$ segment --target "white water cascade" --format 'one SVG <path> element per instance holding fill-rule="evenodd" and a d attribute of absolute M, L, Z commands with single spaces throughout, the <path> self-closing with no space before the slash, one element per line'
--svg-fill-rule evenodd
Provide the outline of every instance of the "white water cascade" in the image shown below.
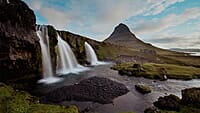
<path fill-rule="evenodd" d="M 86 53 L 87 61 L 91 63 L 91 65 L 102 65 L 107 63 L 98 61 L 96 54 L 94 50 L 90 44 L 86 42 L 85 43 L 85 47 Z"/>
<path fill-rule="evenodd" d="M 8 5 L 10 2 L 9 0 L 6 1 Z"/>
<path fill-rule="evenodd" d="M 42 59 L 43 76 L 43 77 L 44 78 L 38 81 L 40 83 L 44 83 L 49 84 L 57 82 L 61 80 L 62 79 L 53 76 L 53 72 L 52 67 L 50 54 L 49 43 L 48 28 L 45 26 L 38 26 L 37 29 L 37 35 L 40 40 L 41 49 Z"/>
<path fill-rule="evenodd" d="M 58 51 L 57 66 L 57 74 L 61 75 L 66 74 L 73 73 L 77 73 L 79 72 L 88 70 L 88 68 L 82 66 L 78 63 L 76 58 L 73 52 L 67 42 L 62 39 L 59 34 L 57 34 L 58 44 Z"/>

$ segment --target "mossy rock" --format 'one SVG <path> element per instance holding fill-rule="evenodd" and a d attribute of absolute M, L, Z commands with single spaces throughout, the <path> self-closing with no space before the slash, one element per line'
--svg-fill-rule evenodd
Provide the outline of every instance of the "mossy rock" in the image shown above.
<path fill-rule="evenodd" d="M 142 83 L 137 84 L 135 86 L 136 90 L 143 94 L 146 94 L 151 92 L 152 91 L 152 87 Z"/>
<path fill-rule="evenodd" d="M 73 106 L 69 106 L 67 107 L 63 106 L 49 105 L 44 104 L 40 104 L 38 98 L 34 97 L 29 94 L 25 92 L 20 91 L 16 91 L 10 87 L 5 85 L 5 84 L 0 83 L 0 113 L 78 113 L 78 111 L 77 107 Z"/>

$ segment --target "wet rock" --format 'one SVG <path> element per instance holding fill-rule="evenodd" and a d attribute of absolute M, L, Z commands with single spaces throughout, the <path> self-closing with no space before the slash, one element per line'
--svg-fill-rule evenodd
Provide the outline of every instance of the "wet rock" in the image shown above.
<path fill-rule="evenodd" d="M 57 47 L 57 42 L 58 44 L 57 35 L 57 30 L 52 26 L 49 25 L 47 26 L 48 30 L 49 39 L 50 53 L 52 63 L 52 67 L 54 71 L 56 70 L 57 62 L 57 49 L 56 51 Z"/>
<path fill-rule="evenodd" d="M 0 80 L 16 79 L 23 78 L 27 78 L 31 79 L 32 76 L 28 76 L 34 74 L 42 72 L 41 71 L 41 54 L 40 49 L 39 40 L 36 34 L 35 26 L 36 20 L 34 13 L 23 1 L 19 0 L 9 0 L 9 3 L 7 3 L 7 0 L 0 0 L 0 16 L 1 14 L 0 23 L 0 71 L 1 75 L 0 76 Z"/>
<path fill-rule="evenodd" d="M 121 75 L 133 76 L 133 75 L 132 71 L 128 70 L 120 70 L 117 72 Z"/>
<path fill-rule="evenodd" d="M 181 103 L 187 105 L 191 105 L 197 107 L 199 107 L 200 109 L 200 88 L 188 88 L 190 89 L 186 89 L 182 90 L 182 98 Z"/>
<path fill-rule="evenodd" d="M 143 94 L 146 94 L 151 92 L 152 91 L 152 87 L 149 86 L 145 84 L 141 83 L 137 84 L 136 83 L 135 87 L 137 91 Z"/>
<path fill-rule="evenodd" d="M 165 110 L 173 110 L 178 111 L 180 108 L 180 104 L 179 106 L 180 102 L 180 98 L 176 96 L 171 94 L 172 95 L 161 97 L 158 98 L 158 101 L 154 102 L 153 104 L 160 109 Z"/>
<path fill-rule="evenodd" d="M 78 101 L 90 101 L 97 102 L 103 104 L 113 103 L 112 102 L 112 100 L 117 97 L 125 94 L 130 91 L 122 84 L 105 78 L 95 77 L 94 77 L 84 80 L 77 84 L 69 86 L 65 86 L 61 88 L 55 90 L 47 94 L 41 98 L 41 101 L 44 103 L 59 103 L 63 101 L 69 101 L 73 100 Z"/>
<path fill-rule="evenodd" d="M 160 113 L 162 112 L 155 107 L 151 107 L 146 109 L 145 109 L 144 113 Z"/>

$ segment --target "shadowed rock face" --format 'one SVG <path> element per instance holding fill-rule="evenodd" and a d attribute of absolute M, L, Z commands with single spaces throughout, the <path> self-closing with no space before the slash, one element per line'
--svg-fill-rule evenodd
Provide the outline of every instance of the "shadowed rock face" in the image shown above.
<path fill-rule="evenodd" d="M 0 0 L 0 16 L 1 14 L 0 23 L 0 72 L 1 74 L 0 79 L 14 79 L 20 77 L 22 77 L 29 74 L 38 73 L 40 70 L 41 62 L 40 49 L 39 40 L 37 36 L 36 35 L 35 25 L 36 21 L 34 13 L 25 3 L 20 0 L 9 0 L 9 3 L 7 3 L 7 0 Z"/>

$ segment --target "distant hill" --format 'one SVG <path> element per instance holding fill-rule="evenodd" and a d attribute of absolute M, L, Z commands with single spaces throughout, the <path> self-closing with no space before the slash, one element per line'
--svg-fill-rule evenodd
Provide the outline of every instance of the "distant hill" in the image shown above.
<path fill-rule="evenodd" d="M 200 52 L 200 49 L 187 49 L 175 48 L 171 48 L 170 50 L 178 52 Z"/>

